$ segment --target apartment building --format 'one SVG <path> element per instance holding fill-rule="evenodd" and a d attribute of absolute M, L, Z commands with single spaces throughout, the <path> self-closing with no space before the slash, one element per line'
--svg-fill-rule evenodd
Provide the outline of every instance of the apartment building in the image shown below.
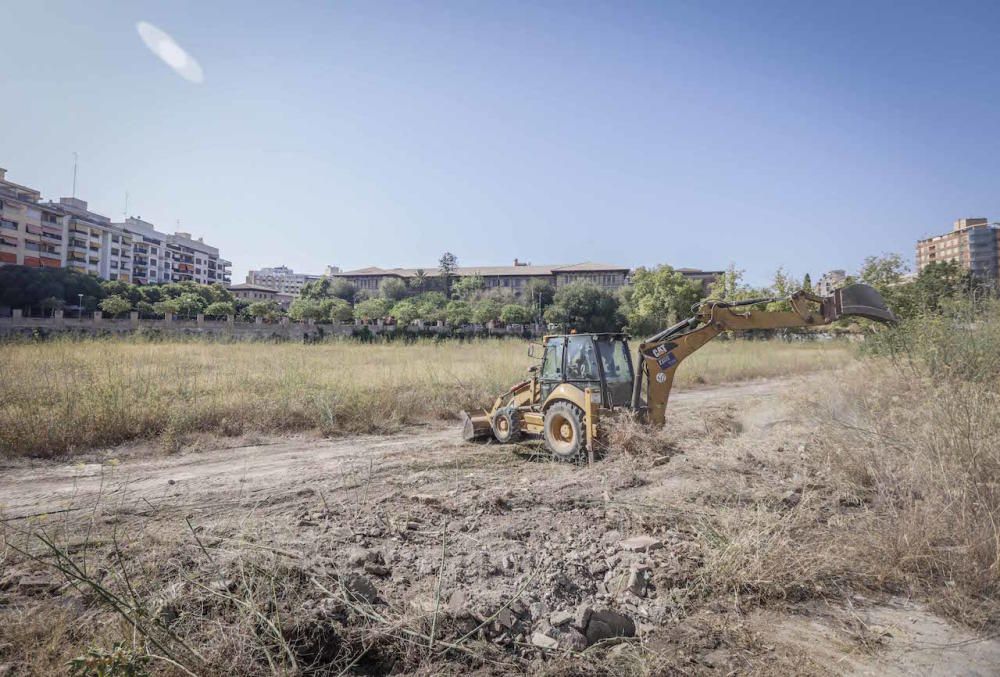
<path fill-rule="evenodd" d="M 269 267 L 249 271 L 246 277 L 246 284 L 267 287 L 275 290 L 281 293 L 296 296 L 300 293 L 303 286 L 308 282 L 321 279 L 324 275 L 319 275 L 296 273 L 291 269 L 285 266 Z M 336 269 L 339 273 L 339 268 L 327 266 L 327 270 Z"/>
<path fill-rule="evenodd" d="M 66 267 L 106 279 L 145 284 L 190 280 L 204 284 L 229 284 L 231 263 L 220 256 L 219 250 L 184 232 L 168 234 L 157 231 L 152 224 L 133 217 L 116 224 L 103 215 L 90 211 L 87 201 L 65 196 L 57 202 L 42 202 L 40 191 L 6 180 L 6 170 L 0 169 L 0 265 L 11 264 L 34 266 Z"/>
<path fill-rule="evenodd" d="M 11 264 L 34 266 L 63 267 L 66 260 L 66 236 L 61 212 L 41 203 L 41 194 L 38 190 L 12 182 L 6 178 L 6 170 L 0 168 L 0 265 Z"/>
<path fill-rule="evenodd" d="M 846 271 L 841 269 L 827 271 L 818 281 L 815 285 L 814 292 L 820 296 L 828 296 L 835 290 L 843 286 L 847 278 Z"/>
<path fill-rule="evenodd" d="M 918 273 L 931 264 L 937 262 L 955 262 L 981 280 L 993 280 L 1000 279 L 1000 228 L 995 224 L 990 224 L 986 218 L 963 218 L 955 221 L 951 232 L 917 241 L 916 258 Z"/>
<path fill-rule="evenodd" d="M 157 230 L 153 224 L 136 217 L 130 217 L 123 222 L 114 225 L 134 239 L 135 275 L 139 284 L 193 281 L 202 284 L 220 284 L 229 285 L 231 281 L 230 272 L 231 263 L 221 257 L 218 248 L 205 244 L 202 237 L 194 239 L 190 233 L 180 231 L 170 234 Z"/>
<path fill-rule="evenodd" d="M 132 282 L 132 236 L 122 232 L 112 225 L 110 218 L 89 210 L 87 202 L 80 199 L 63 197 L 56 203 L 47 203 L 50 208 L 58 211 L 65 229 L 67 246 L 64 266 L 83 272 L 91 273 L 103 279 Z"/>

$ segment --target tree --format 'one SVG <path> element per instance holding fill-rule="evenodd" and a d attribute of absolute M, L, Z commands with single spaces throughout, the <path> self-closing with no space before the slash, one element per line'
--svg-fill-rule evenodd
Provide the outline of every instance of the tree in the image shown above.
<path fill-rule="evenodd" d="M 702 298 L 702 288 L 700 283 L 689 280 L 668 265 L 661 265 L 651 269 L 640 267 L 633 273 L 631 286 L 622 289 L 623 309 L 630 332 L 646 335 L 673 324 L 681 319 L 690 315 L 692 306 Z"/>
<path fill-rule="evenodd" d="M 112 295 L 102 300 L 99 305 L 102 312 L 114 317 L 116 317 L 132 310 L 132 304 L 128 299 L 118 295 Z"/>
<path fill-rule="evenodd" d="M 408 288 L 406 284 L 402 279 L 394 278 L 385 278 L 381 283 L 379 288 L 381 297 L 393 302 L 402 300 L 408 295 Z"/>
<path fill-rule="evenodd" d="M 468 301 L 473 300 L 486 288 L 486 282 L 482 275 L 475 274 L 459 278 L 452 286 L 452 297 L 458 300 Z"/>
<path fill-rule="evenodd" d="M 99 279 L 92 275 L 65 268 L 34 267 L 15 265 L 0 266 L 0 306 L 27 309 L 40 306 L 42 301 L 54 297 L 62 300 L 65 304 L 76 306 L 82 293 L 88 307 L 95 307 L 98 300 L 106 296 Z"/>
<path fill-rule="evenodd" d="M 551 284 L 545 281 L 537 279 L 530 279 L 525 286 L 523 294 L 529 304 L 536 312 L 539 316 L 553 301 L 555 290 Z"/>
<path fill-rule="evenodd" d="M 255 302 L 250 304 L 247 309 L 247 313 L 254 318 L 262 318 L 266 320 L 273 320 L 281 316 L 281 309 L 278 303 L 272 300 Z"/>
<path fill-rule="evenodd" d="M 763 296 L 770 296 L 785 299 L 800 289 L 802 285 L 797 280 L 786 273 L 783 268 L 779 267 L 774 274 L 773 283 L 768 292 Z M 773 312 L 783 312 L 792 310 L 790 302 L 786 300 L 780 300 L 766 304 L 766 310 Z"/>
<path fill-rule="evenodd" d="M 233 316 L 236 314 L 235 306 L 232 302 L 222 301 L 217 301 L 210 304 L 204 309 L 204 313 L 207 317 L 218 318 Z"/>
<path fill-rule="evenodd" d="M 330 284 L 329 293 L 332 297 L 341 299 L 352 304 L 356 301 L 358 290 L 352 283 L 344 279 L 336 279 Z"/>
<path fill-rule="evenodd" d="M 52 314 L 55 310 L 62 310 L 66 304 L 62 299 L 55 297 L 49 297 L 40 301 L 38 305 L 48 314 Z"/>
<path fill-rule="evenodd" d="M 178 314 L 189 319 L 202 312 L 207 305 L 206 301 L 200 294 L 192 292 L 185 292 L 176 298 L 177 308 Z"/>
<path fill-rule="evenodd" d="M 404 300 L 396 303 L 392 308 L 389 314 L 396 319 L 398 323 L 405 326 L 410 324 L 419 317 L 417 305 L 412 300 Z"/>
<path fill-rule="evenodd" d="M 506 324 L 526 324 L 531 322 L 532 318 L 532 314 L 530 309 L 520 304 L 509 304 L 502 307 L 500 314 L 500 320 Z"/>
<path fill-rule="evenodd" d="M 101 283 L 102 289 L 107 296 L 118 296 L 127 300 L 132 304 L 138 303 L 143 297 L 140 287 L 120 280 L 113 281 L 105 281 Z"/>
<path fill-rule="evenodd" d="M 946 301 L 957 298 L 968 293 L 972 288 L 974 282 L 971 273 L 955 262 L 933 262 L 921 270 L 914 283 L 893 288 L 896 305 L 892 310 L 902 316 L 910 316 L 920 310 L 933 313 L 939 312 Z"/>
<path fill-rule="evenodd" d="M 736 268 L 734 263 L 730 263 L 726 270 L 713 281 L 709 289 L 709 298 L 714 299 L 728 301 L 739 300 L 745 292 L 746 287 L 743 282 L 743 278 L 745 271 Z"/>
<path fill-rule="evenodd" d="M 162 316 L 175 315 L 180 312 L 180 306 L 176 299 L 167 299 L 153 304 L 153 308 L 155 313 Z"/>
<path fill-rule="evenodd" d="M 312 298 L 307 298 L 299 297 L 292 301 L 288 309 L 288 316 L 297 321 L 326 319 L 321 302 Z"/>
<path fill-rule="evenodd" d="M 360 302 L 354 306 L 354 318 L 362 320 L 374 320 L 383 319 L 389 315 L 392 307 L 391 302 L 380 298 L 373 298 Z"/>
<path fill-rule="evenodd" d="M 426 287 L 428 279 L 426 272 L 422 269 L 416 269 L 414 276 L 409 280 L 409 286 L 416 291 L 424 291 Z"/>
<path fill-rule="evenodd" d="M 303 299 L 318 301 L 331 295 L 331 279 L 325 276 L 317 280 L 311 280 L 305 283 L 301 288 L 298 296 Z"/>
<path fill-rule="evenodd" d="M 448 302 L 444 294 L 440 292 L 424 292 L 413 299 L 415 305 L 417 310 L 417 318 L 430 322 L 435 322 L 445 319 L 445 308 Z"/>
<path fill-rule="evenodd" d="M 443 281 L 445 295 L 451 297 L 451 279 L 456 273 L 458 266 L 458 261 L 456 256 L 449 252 L 445 252 L 439 260 L 439 264 L 438 269 Z"/>
<path fill-rule="evenodd" d="M 813 287 L 811 281 L 811 275 L 807 272 L 804 276 L 802 284 L 802 289 L 809 293 L 813 293 Z"/>
<path fill-rule="evenodd" d="M 446 306 L 444 310 L 445 320 L 452 326 L 462 326 L 473 322 L 473 312 L 468 302 L 462 301 L 451 301 Z"/>
<path fill-rule="evenodd" d="M 616 331 L 621 328 L 621 319 L 618 315 L 618 300 L 614 295 L 592 284 L 580 282 L 576 282 L 560 288 L 556 291 L 553 303 L 545 312 L 545 316 L 548 321 L 566 324 L 581 331 L 593 332 Z"/>
<path fill-rule="evenodd" d="M 150 317 L 158 314 L 156 309 L 153 304 L 146 301 L 140 301 L 135 305 L 135 309 L 140 313 L 140 317 Z"/>
<path fill-rule="evenodd" d="M 478 324 L 487 324 L 488 322 L 498 320 L 503 306 L 498 300 L 489 297 L 478 300 L 472 307 L 472 313 L 474 322 Z"/>
<path fill-rule="evenodd" d="M 354 317 L 354 310 L 348 302 L 340 298 L 330 298 L 321 302 L 324 318 L 332 322 L 351 322 Z"/>
<path fill-rule="evenodd" d="M 909 269 L 900 255 L 893 253 L 878 256 L 870 256 L 866 258 L 859 273 L 859 280 L 863 283 L 870 285 L 883 294 L 891 287 L 901 282 Z"/>

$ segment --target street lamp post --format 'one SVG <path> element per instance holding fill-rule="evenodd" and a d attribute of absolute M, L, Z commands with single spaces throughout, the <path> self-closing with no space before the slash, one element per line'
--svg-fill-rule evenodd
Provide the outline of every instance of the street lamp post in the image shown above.
<path fill-rule="evenodd" d="M 78 297 L 78 319 L 82 319 L 82 311 L 83 307 L 82 306 L 83 294 L 79 292 Z"/>

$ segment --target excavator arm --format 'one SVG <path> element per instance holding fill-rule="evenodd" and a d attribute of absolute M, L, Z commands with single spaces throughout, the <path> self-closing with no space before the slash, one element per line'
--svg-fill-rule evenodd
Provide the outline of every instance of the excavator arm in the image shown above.
<path fill-rule="evenodd" d="M 638 347 L 639 362 L 633 390 L 632 409 L 642 413 L 651 424 L 662 425 L 665 421 L 665 412 L 676 370 L 685 359 L 720 333 L 729 330 L 772 329 L 818 326 L 829 324 L 843 317 L 857 316 L 885 323 L 895 322 L 895 317 L 876 290 L 864 284 L 854 284 L 837 290 L 826 298 L 804 291 L 798 291 L 786 299 L 770 298 L 754 299 L 740 302 L 704 301 L 696 307 L 695 315 L 644 340 Z M 789 301 L 791 311 L 768 311 L 758 306 L 782 300 Z M 645 405 L 642 399 L 645 385 Z"/>

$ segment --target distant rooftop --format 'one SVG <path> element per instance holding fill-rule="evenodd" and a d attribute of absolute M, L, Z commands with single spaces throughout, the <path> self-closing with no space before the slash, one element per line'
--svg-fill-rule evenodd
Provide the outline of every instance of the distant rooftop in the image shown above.
<path fill-rule="evenodd" d="M 491 276 L 512 276 L 523 275 L 530 276 L 553 275 L 560 272 L 628 272 L 629 268 L 624 266 L 592 262 L 586 262 L 574 264 L 533 265 L 516 262 L 513 266 L 466 266 L 457 268 L 455 272 L 456 276 L 470 276 L 474 275 Z M 441 275 L 436 265 L 425 268 L 395 268 L 385 269 L 377 267 L 370 267 L 337 273 L 340 276 L 385 276 L 392 275 L 404 278 L 411 278 L 416 276 L 419 269 L 428 277 L 435 277 Z"/>

